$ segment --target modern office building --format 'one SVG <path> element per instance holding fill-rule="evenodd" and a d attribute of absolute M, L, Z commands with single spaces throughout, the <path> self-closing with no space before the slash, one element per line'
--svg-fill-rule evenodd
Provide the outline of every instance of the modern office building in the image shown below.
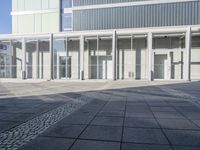
<path fill-rule="evenodd" d="M 39 79 L 46 79 L 85 80 L 94 79 L 117 80 L 200 80 L 200 0 L 12 0 L 12 35 L 0 35 L 0 78 Z"/>

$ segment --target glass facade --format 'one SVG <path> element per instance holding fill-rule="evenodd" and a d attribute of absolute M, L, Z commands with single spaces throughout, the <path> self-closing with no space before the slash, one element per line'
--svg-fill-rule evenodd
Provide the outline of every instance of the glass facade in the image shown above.
<path fill-rule="evenodd" d="M 0 37 L 0 78 L 38 79 L 70 79 L 74 80 L 83 79 L 88 79 L 107 80 L 115 78 L 121 80 L 149 80 L 149 65 L 151 65 L 152 79 L 172 80 L 171 79 L 179 80 L 186 79 L 186 71 L 190 69 L 191 79 L 199 79 L 200 75 L 200 38 L 199 34 L 195 34 L 192 36 L 191 51 L 191 58 L 190 63 L 188 59 L 189 48 L 186 39 L 189 39 L 186 33 L 182 33 L 175 35 L 171 33 L 167 34 L 160 34 L 156 33 L 148 37 L 149 34 L 134 35 L 128 33 L 116 35 L 111 32 L 104 32 L 96 34 L 92 33 L 68 34 L 64 33 L 36 35 L 22 35 L 22 37 L 8 36 L 4 38 Z M 187 67 L 188 61 L 189 63 L 189 69 Z M 151 44 L 153 48 L 149 48 Z M 152 64 L 148 64 L 151 60 Z M 152 41 L 152 44 L 148 43 Z"/>
<path fill-rule="evenodd" d="M 54 37 L 53 44 L 53 50 L 54 48 L 53 57 L 53 73 L 54 79 L 79 79 L 80 77 L 79 71 L 80 69 L 80 53 L 79 38 L 73 38 L 69 39 L 65 37 Z"/>
<path fill-rule="evenodd" d="M 72 13 L 64 13 L 63 15 L 63 19 L 62 24 L 64 32 L 65 31 L 71 31 L 72 29 Z"/>
<path fill-rule="evenodd" d="M 62 0 L 62 9 L 67 8 L 72 8 L 72 0 Z"/>
<path fill-rule="evenodd" d="M 62 0 L 62 12 L 61 10 L 62 14 L 62 31 L 72 31 L 73 29 L 73 13 L 72 9 L 73 5 L 73 1 L 71 0 Z"/>

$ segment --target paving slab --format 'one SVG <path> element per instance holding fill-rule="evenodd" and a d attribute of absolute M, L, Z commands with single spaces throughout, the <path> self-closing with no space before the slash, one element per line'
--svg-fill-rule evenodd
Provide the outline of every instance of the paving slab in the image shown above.
<path fill-rule="evenodd" d="M 65 150 L 69 149 L 69 147 L 73 144 L 74 140 L 72 139 L 55 138 L 45 137 L 39 137 L 37 138 L 28 144 L 19 149 L 20 150 Z"/>
<path fill-rule="evenodd" d="M 167 140 L 164 135 L 160 129 L 152 129 L 136 128 L 126 128 L 125 126 L 123 136 L 123 142 L 131 142 L 135 143 L 158 144 L 169 144 Z"/>
<path fill-rule="evenodd" d="M 123 118 L 121 117 L 101 117 L 97 116 L 99 117 L 95 117 L 93 121 L 91 123 L 92 125 L 96 125 L 109 126 L 122 126 L 123 124 Z"/>
<path fill-rule="evenodd" d="M 164 130 L 164 131 L 166 134 L 168 138 L 172 145 L 177 146 L 187 146 L 200 147 L 200 131 L 188 130 Z"/>
<path fill-rule="evenodd" d="M 64 125 L 60 124 L 57 126 L 53 127 L 49 129 L 44 133 L 41 135 L 46 136 L 56 137 L 65 138 L 77 138 L 85 128 L 87 126 L 85 125 Z"/>
<path fill-rule="evenodd" d="M 119 142 L 121 141 L 122 131 L 122 127 L 106 126 L 90 126 L 81 134 L 80 138 L 82 139 L 86 139 L 103 140 L 114 141 Z"/>
<path fill-rule="evenodd" d="M 154 119 L 142 118 L 126 117 L 125 119 L 124 126 L 130 127 L 143 128 L 160 128 L 156 120 Z"/>
<path fill-rule="evenodd" d="M 156 145 L 150 144 L 152 145 L 148 144 L 137 144 L 127 143 L 123 143 L 122 146 L 122 150 L 172 150 L 172 148 L 168 145 Z"/>
<path fill-rule="evenodd" d="M 192 122 L 188 120 L 184 119 L 157 119 L 160 125 L 163 129 L 193 129 L 200 130 L 200 128 L 197 126 Z"/>
<path fill-rule="evenodd" d="M 101 141 L 85 140 L 78 140 L 72 147 L 70 150 L 120 150 L 120 143 L 118 142 L 109 142 Z"/>

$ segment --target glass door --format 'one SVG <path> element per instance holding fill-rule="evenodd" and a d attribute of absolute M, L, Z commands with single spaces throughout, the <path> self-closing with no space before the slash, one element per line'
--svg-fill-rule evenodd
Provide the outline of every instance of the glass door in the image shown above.
<path fill-rule="evenodd" d="M 169 69 L 168 62 L 168 55 L 166 54 L 155 54 L 154 59 L 154 78 L 157 79 L 168 79 L 168 67 Z"/>

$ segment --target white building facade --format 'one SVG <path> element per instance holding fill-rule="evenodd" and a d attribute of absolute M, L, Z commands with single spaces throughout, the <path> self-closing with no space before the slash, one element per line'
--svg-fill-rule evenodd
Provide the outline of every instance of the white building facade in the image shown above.
<path fill-rule="evenodd" d="M 12 26 L 13 34 L 0 36 L 0 78 L 38 79 L 57 80 L 89 80 L 93 79 L 98 80 L 147 80 L 151 81 L 156 80 L 200 80 L 200 0 L 194 0 L 115 0 L 33 0 L 13 0 L 12 18 L 13 22 Z"/>

